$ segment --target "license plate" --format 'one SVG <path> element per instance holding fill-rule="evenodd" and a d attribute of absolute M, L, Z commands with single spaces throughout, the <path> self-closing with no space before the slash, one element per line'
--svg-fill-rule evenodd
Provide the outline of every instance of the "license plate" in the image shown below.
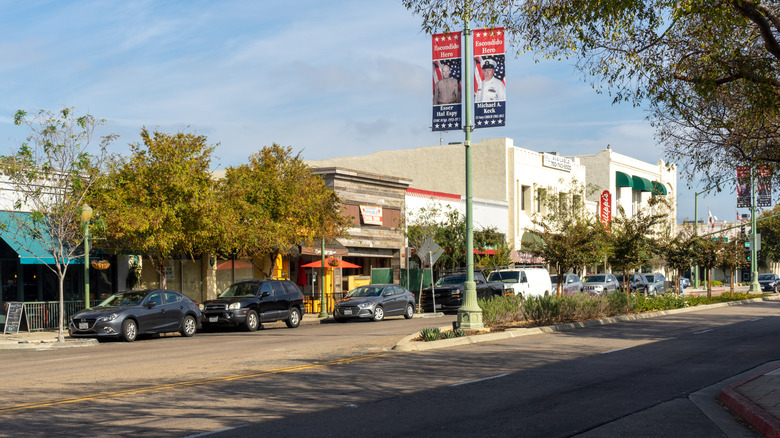
<path fill-rule="evenodd" d="M 345 309 L 343 313 L 345 314 L 343 315 L 352 315 L 352 310 L 350 309 Z"/>
<path fill-rule="evenodd" d="M 79 329 L 81 330 L 85 330 L 89 329 L 89 324 L 85 322 L 80 322 L 79 325 Z"/>
<path fill-rule="evenodd" d="M 208 318 L 209 322 L 215 323 L 218 322 L 218 317 L 214 316 L 215 317 L 210 317 Z"/>

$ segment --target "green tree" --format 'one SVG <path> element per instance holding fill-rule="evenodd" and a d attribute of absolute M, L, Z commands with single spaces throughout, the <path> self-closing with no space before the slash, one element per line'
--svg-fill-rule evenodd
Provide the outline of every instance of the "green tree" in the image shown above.
<path fill-rule="evenodd" d="M 733 239 L 727 242 L 723 237 L 718 240 L 720 248 L 718 255 L 718 259 L 717 263 L 730 273 L 730 292 L 734 294 L 735 279 L 736 269 L 745 265 L 745 239 Z"/>
<path fill-rule="evenodd" d="M 780 261 L 780 205 L 776 205 L 770 210 L 764 211 L 757 219 L 757 231 L 761 236 L 761 255 L 762 259 Z"/>
<path fill-rule="evenodd" d="M 217 216 L 214 192 L 214 183 L 209 168 L 214 147 L 207 144 L 207 137 L 188 133 L 169 134 L 156 131 L 151 133 L 145 128 L 141 130 L 141 143 L 131 144 L 131 157 L 113 156 L 109 170 L 100 180 L 100 184 L 91 193 L 91 201 L 106 225 L 106 238 L 95 243 L 110 251 L 119 253 L 130 251 L 143 254 L 149 258 L 159 276 L 161 287 L 166 288 L 165 265 L 172 256 L 179 255 L 198 256 L 213 241 L 212 228 L 214 224 L 210 219 Z"/>
<path fill-rule="evenodd" d="M 668 238 L 659 240 L 659 248 L 665 259 L 667 264 L 673 271 L 673 281 L 675 285 L 679 285 L 681 274 L 692 266 L 696 257 L 695 253 L 697 236 L 695 235 L 693 227 L 685 227 L 675 235 Z"/>
<path fill-rule="evenodd" d="M 622 207 L 618 209 L 618 215 L 611 223 L 609 237 L 607 241 L 610 249 L 608 257 L 609 263 L 625 274 L 624 281 L 628 281 L 630 270 L 638 270 L 650 260 L 655 252 L 657 232 L 656 228 L 664 219 L 663 215 L 654 213 L 648 209 L 641 209 L 631 217 L 627 216 Z M 624 290 L 628 293 L 631 289 L 624 283 Z"/>
<path fill-rule="evenodd" d="M 780 25 L 780 5 L 777 1 L 727 0 L 706 2 L 597 0 L 518 0 L 471 2 L 454 2 L 446 0 L 403 0 L 403 4 L 422 19 L 422 29 L 427 32 L 461 28 L 464 21 L 475 22 L 477 26 L 504 26 L 510 45 L 553 59 L 574 58 L 578 69 L 589 78 L 598 92 L 608 91 L 615 101 L 647 106 L 650 120 L 658 129 L 659 143 L 664 144 L 670 157 L 683 163 L 690 178 L 699 173 L 709 182 L 721 179 L 724 172 L 732 175 L 735 164 L 767 163 L 776 170 L 780 157 L 777 146 L 780 136 L 780 62 Z M 772 174 L 778 179 L 780 171 Z"/>
<path fill-rule="evenodd" d="M 719 258 L 720 246 L 718 242 L 713 240 L 712 238 L 699 236 L 695 241 L 694 248 L 697 256 L 696 259 L 700 267 L 704 268 L 707 273 L 707 295 L 708 299 L 711 299 L 712 286 L 712 269 L 719 263 Z"/>
<path fill-rule="evenodd" d="M 545 213 L 535 215 L 533 222 L 536 229 L 532 231 L 541 238 L 541 242 L 530 243 L 529 249 L 532 254 L 544 258 L 558 276 L 557 295 L 561 295 L 563 274 L 583 266 L 604 260 L 606 235 L 604 226 L 586 211 L 584 202 L 587 192 L 595 190 L 575 181 L 567 188 L 561 191 L 551 187 L 539 192 L 540 201 L 545 207 Z"/>
<path fill-rule="evenodd" d="M 6 237 L 13 239 L 31 253 L 36 254 L 31 248 L 36 245 L 42 247 L 54 260 L 54 264 L 45 264 L 58 278 L 59 302 L 58 341 L 64 343 L 64 281 L 69 265 L 83 256 L 83 231 L 80 216 L 85 198 L 100 171 L 99 165 L 103 160 L 107 146 L 116 138 L 112 135 L 101 138 L 97 154 L 87 152 L 96 127 L 104 122 L 88 114 L 81 116 L 75 115 L 72 108 L 66 108 L 57 113 L 42 110 L 31 116 L 20 110 L 15 114 L 14 123 L 18 126 L 25 125 L 31 132 L 26 141 L 11 155 L 0 157 L 0 169 L 7 178 L 13 190 L 15 212 L 10 215 L 10 223 L 1 226 L 19 229 L 18 234 L 6 233 Z"/>
<path fill-rule="evenodd" d="M 511 249 L 507 241 L 504 233 L 499 232 L 496 227 L 489 227 L 473 231 L 473 241 L 474 247 L 478 250 L 478 254 L 476 254 L 475 265 L 480 267 L 487 268 L 498 266 L 506 266 L 512 263 L 511 256 Z"/>
<path fill-rule="evenodd" d="M 300 154 L 292 154 L 292 148 L 273 144 L 250 156 L 247 164 L 228 168 L 225 177 L 219 184 L 219 199 L 223 202 L 219 212 L 221 228 L 217 238 L 216 250 L 226 255 L 266 256 L 269 260 L 267 276 L 271 275 L 278 255 L 285 255 L 301 243 L 311 244 L 314 239 L 341 237 L 349 224 L 349 219 L 342 214 L 342 202 L 332 189 L 328 187 L 320 176 L 313 175 L 309 166 L 305 164 Z"/>

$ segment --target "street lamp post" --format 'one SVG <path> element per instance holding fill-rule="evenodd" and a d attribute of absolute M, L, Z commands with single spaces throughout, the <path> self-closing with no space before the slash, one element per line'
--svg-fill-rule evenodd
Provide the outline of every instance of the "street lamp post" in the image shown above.
<path fill-rule="evenodd" d="M 471 67 L 473 61 L 471 51 L 471 38 L 472 32 L 469 26 L 470 17 L 469 12 L 469 4 L 466 8 L 466 16 L 464 21 L 465 63 L 465 100 L 465 123 L 463 129 L 465 133 L 464 147 L 465 145 L 466 211 L 466 279 L 464 286 L 464 293 L 462 306 L 458 309 L 457 321 L 459 326 L 466 329 L 476 329 L 483 328 L 483 316 L 477 300 L 476 285 L 474 280 L 473 241 L 472 175 L 471 154 L 471 133 L 474 128 L 472 120 L 472 106 L 473 96 L 472 92 Z"/>
<path fill-rule="evenodd" d="M 324 237 L 321 241 L 321 256 L 320 279 L 320 287 L 321 309 L 319 314 L 319 318 L 328 318 L 328 313 L 326 309 L 325 291 L 324 287 L 325 269 L 325 252 Z"/>
<path fill-rule="evenodd" d="M 88 204 L 84 203 L 81 209 L 81 219 L 84 224 L 84 291 L 85 309 L 90 307 L 90 290 L 89 267 L 90 238 L 89 231 L 89 227 L 90 221 L 93 215 L 93 209 Z"/>

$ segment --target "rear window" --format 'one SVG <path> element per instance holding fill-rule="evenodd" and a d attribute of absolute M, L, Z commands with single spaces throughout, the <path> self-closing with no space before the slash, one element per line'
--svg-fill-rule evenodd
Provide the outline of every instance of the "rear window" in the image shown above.
<path fill-rule="evenodd" d="M 487 280 L 491 282 L 517 283 L 520 276 L 520 272 L 516 271 L 495 271 L 490 273 Z"/>

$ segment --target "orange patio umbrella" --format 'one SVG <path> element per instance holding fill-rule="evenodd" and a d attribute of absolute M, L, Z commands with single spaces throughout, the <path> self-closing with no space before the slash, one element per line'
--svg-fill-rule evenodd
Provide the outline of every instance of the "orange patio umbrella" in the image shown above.
<path fill-rule="evenodd" d="M 343 260 L 332 257 L 325 258 L 325 268 L 360 268 L 360 266 Z M 312 262 L 300 266 L 306 268 L 306 267 L 317 268 L 322 267 L 322 261 L 320 260 Z"/>

